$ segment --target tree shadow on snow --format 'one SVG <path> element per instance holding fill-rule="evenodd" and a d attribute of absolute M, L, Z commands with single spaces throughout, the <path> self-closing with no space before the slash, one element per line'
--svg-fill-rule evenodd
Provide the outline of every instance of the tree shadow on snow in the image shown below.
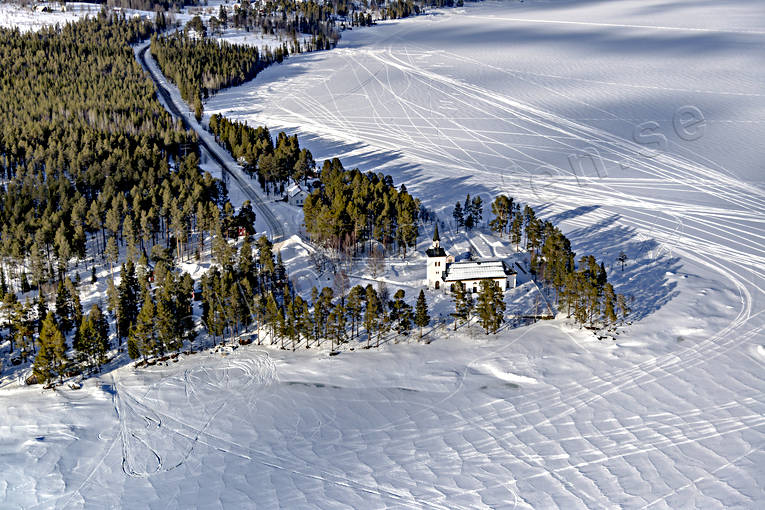
<path fill-rule="evenodd" d="M 671 251 L 652 239 L 645 239 L 633 228 L 618 224 L 619 215 L 612 215 L 594 224 L 568 232 L 567 235 L 578 258 L 582 256 L 591 254 L 604 263 L 610 281 L 614 286 L 617 293 L 623 294 L 628 298 L 631 311 L 629 318 L 633 320 L 639 320 L 648 316 L 657 311 L 679 294 L 676 282 L 670 282 L 668 277 L 677 273 L 682 267 L 680 258 L 672 255 Z M 618 257 L 622 251 L 628 256 L 623 269 Z"/>

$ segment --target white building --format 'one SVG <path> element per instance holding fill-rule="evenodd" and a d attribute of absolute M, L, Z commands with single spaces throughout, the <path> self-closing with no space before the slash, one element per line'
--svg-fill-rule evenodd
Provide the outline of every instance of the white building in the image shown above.
<path fill-rule="evenodd" d="M 427 284 L 429 288 L 437 289 L 446 288 L 452 291 L 456 282 L 461 282 L 467 290 L 475 293 L 480 290 L 480 282 L 484 280 L 491 280 L 497 282 L 503 291 L 509 288 L 514 288 L 516 284 L 516 272 L 507 266 L 504 261 L 496 259 L 455 262 L 453 257 L 448 255 L 440 245 L 440 240 L 437 225 L 434 234 L 432 247 L 426 250 L 427 260 Z"/>
<path fill-rule="evenodd" d="M 481 280 L 491 280 L 496 282 L 502 291 L 515 287 L 516 279 L 516 273 L 512 269 L 508 268 L 504 261 L 500 260 L 479 260 L 477 261 L 466 261 L 453 263 L 447 265 L 447 269 L 443 276 L 444 283 L 451 291 L 457 282 L 461 282 L 467 290 L 475 293 L 479 292 Z"/>
<path fill-rule="evenodd" d="M 438 226 L 436 225 L 433 238 L 433 243 L 432 247 L 426 250 L 427 260 L 427 284 L 429 288 L 439 289 L 443 284 L 443 274 L 446 270 L 447 262 L 453 262 L 453 257 L 449 257 L 440 245 L 440 239 L 438 231 Z"/>
<path fill-rule="evenodd" d="M 302 207 L 306 198 L 307 198 L 308 194 L 299 184 L 294 184 L 286 190 L 286 194 L 287 202 L 291 205 Z"/>

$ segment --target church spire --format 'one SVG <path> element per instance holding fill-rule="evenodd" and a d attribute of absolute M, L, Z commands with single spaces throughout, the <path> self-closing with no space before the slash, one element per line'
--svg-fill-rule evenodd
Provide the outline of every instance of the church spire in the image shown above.
<path fill-rule="evenodd" d="M 436 223 L 433 237 L 433 241 L 435 242 L 439 242 L 440 240 L 439 232 L 438 230 L 438 226 Z"/>

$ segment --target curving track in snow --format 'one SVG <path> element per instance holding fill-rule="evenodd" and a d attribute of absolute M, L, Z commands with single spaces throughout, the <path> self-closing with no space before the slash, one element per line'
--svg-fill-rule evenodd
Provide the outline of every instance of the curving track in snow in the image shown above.
<path fill-rule="evenodd" d="M 529 65 L 522 48 L 507 47 L 509 58 L 481 40 L 437 46 L 427 39 L 446 41 L 439 33 L 470 32 L 459 17 L 444 13 L 432 20 L 404 22 L 385 28 L 385 35 L 334 51 L 325 57 L 298 57 L 299 72 L 277 81 L 278 73 L 212 101 L 211 108 L 234 107 L 242 119 L 258 122 L 264 116 L 281 127 L 316 137 L 329 155 L 363 153 L 362 170 L 375 169 L 376 160 L 436 210 L 463 198 L 465 191 L 506 192 L 525 202 L 543 205 L 544 216 L 562 216 L 575 241 L 611 263 L 618 252 L 592 239 L 609 232 L 593 225 L 614 225 L 648 247 L 634 257 L 648 279 L 662 277 L 677 282 L 677 260 L 687 280 L 678 282 L 679 296 L 631 330 L 641 356 L 554 381 L 547 380 L 515 397 L 468 404 L 465 399 L 480 360 L 509 355 L 519 338 L 470 364 L 461 372 L 461 387 L 420 410 L 370 430 L 359 429 L 343 436 L 346 443 L 365 445 L 375 433 L 391 433 L 394 450 L 432 442 L 463 461 L 479 459 L 506 469 L 519 505 L 589 507 L 617 503 L 632 507 L 681 506 L 690 499 L 694 506 L 750 505 L 765 501 L 765 490 L 759 482 L 765 445 L 765 382 L 756 354 L 765 327 L 765 195 L 760 174 L 748 179 L 718 163 L 715 154 L 745 161 L 729 153 L 728 139 L 712 128 L 722 125 L 763 133 L 765 102 L 745 75 L 738 83 L 722 77 L 673 81 L 672 73 L 658 83 L 596 69 L 587 54 L 580 59 L 593 67 L 591 74 Z M 710 28 L 676 26 L 589 20 L 560 21 L 504 15 L 496 4 L 470 16 L 478 34 L 483 29 L 501 45 L 501 34 L 523 29 L 543 43 L 569 37 L 572 46 L 595 30 L 601 39 L 674 37 L 682 47 L 685 37 L 731 37 L 738 53 L 760 47 L 765 33 L 762 29 Z M 739 99 L 746 100 L 750 118 L 709 117 L 708 135 L 695 145 L 670 136 L 667 150 L 655 154 L 629 137 L 633 124 L 653 119 L 665 102 L 676 107 L 695 100 L 716 114 Z M 571 168 L 569 155 L 597 154 L 603 167 Z M 419 426 L 422 416 L 437 416 L 441 426 L 431 432 Z M 476 484 L 475 494 L 492 494 L 497 481 Z M 558 327 L 534 326 L 534 334 L 553 337 Z M 603 66 L 621 66 L 617 58 L 605 58 Z M 692 342 L 675 331 L 695 330 Z M 576 207 L 587 210 L 581 215 L 566 214 Z"/>

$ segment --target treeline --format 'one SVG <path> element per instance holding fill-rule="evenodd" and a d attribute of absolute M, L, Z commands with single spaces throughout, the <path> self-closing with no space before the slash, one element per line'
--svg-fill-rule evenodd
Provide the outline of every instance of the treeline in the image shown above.
<path fill-rule="evenodd" d="M 291 178 L 296 182 L 302 182 L 306 184 L 308 179 L 315 176 L 315 162 L 309 149 L 301 149 L 296 135 L 288 136 L 283 132 L 278 133 L 275 145 L 267 126 L 253 128 L 244 123 L 227 119 L 220 114 L 215 114 L 210 117 L 209 128 L 216 138 L 236 159 L 243 163 L 245 171 L 251 176 L 256 175 L 262 188 L 269 194 L 272 190 L 278 192 L 283 191 L 284 186 Z"/>
<path fill-rule="evenodd" d="M 356 169 L 347 171 L 338 158 L 324 162 L 312 192 L 306 199 L 303 206 L 306 230 L 314 241 L 326 247 L 356 253 L 358 248 L 365 249 L 365 242 L 376 240 L 387 249 L 393 245 L 406 256 L 407 249 L 416 245 L 421 209 L 420 202 L 412 197 L 403 186 L 397 191 L 391 177 L 370 173 L 365 174 Z M 296 134 L 291 137 L 280 131 L 275 144 L 267 127 L 254 128 L 237 121 L 231 121 L 218 113 L 210 118 L 209 126 L 216 139 L 240 161 L 250 175 L 257 175 L 262 188 L 268 191 L 282 191 L 290 178 L 297 182 L 307 183 L 308 179 L 316 176 L 315 162 L 309 150 L 301 149 Z"/>
<path fill-rule="evenodd" d="M 345 170 L 338 158 L 325 162 L 319 175 L 318 185 L 306 199 L 303 207 L 306 230 L 315 242 L 334 249 L 355 252 L 359 246 L 363 249 L 365 242 L 378 241 L 386 250 L 393 245 L 405 256 L 408 248 L 416 247 L 420 209 L 420 202 L 409 194 L 403 184 L 397 191 L 391 177 L 370 172 L 365 174 L 357 169 Z"/>
<path fill-rule="evenodd" d="M 211 16 L 206 26 L 200 15 L 195 16 L 188 22 L 184 31 L 152 39 L 151 51 L 162 71 L 179 89 L 184 100 L 194 108 L 197 119 L 201 119 L 203 99 L 223 88 L 240 84 L 253 78 L 263 69 L 275 62 L 281 63 L 288 55 L 332 48 L 340 38 L 337 20 L 342 20 L 342 26 L 369 26 L 373 24 L 372 9 L 357 10 L 357 4 L 345 0 L 329 2 L 283 0 L 278 2 L 270 1 L 253 7 L 249 2 L 236 3 L 230 11 L 226 5 L 220 5 L 217 16 Z M 258 29 L 267 34 L 287 34 L 287 40 L 275 48 L 240 45 L 206 39 L 208 31 L 218 34 L 230 26 L 248 31 Z M 387 3 L 385 7 L 379 9 L 378 17 L 385 19 L 403 18 L 420 13 L 422 7 L 441 7 L 457 5 L 451 0 L 437 0 L 419 1 L 407 0 Z M 167 18 L 160 12 L 157 17 L 157 25 L 163 28 L 169 23 Z M 312 35 L 309 41 L 302 40 L 301 34 Z M 192 37 L 190 30 L 196 32 Z"/>
<path fill-rule="evenodd" d="M 245 2 L 240 3 L 230 12 L 222 5 L 217 16 L 210 17 L 210 28 L 214 31 L 231 26 L 249 31 L 260 30 L 267 35 L 286 34 L 292 40 L 291 53 L 328 49 L 339 40 L 339 33 L 336 28 L 333 16 L 339 12 L 348 12 L 344 2 L 318 2 L 314 0 L 306 1 L 284 1 L 276 2 L 270 1 L 256 6 Z M 312 36 L 311 41 L 307 46 L 298 42 L 298 34 L 308 34 Z"/>
<path fill-rule="evenodd" d="M 626 299 L 623 295 L 615 293 L 613 286 L 608 280 L 604 264 L 591 255 L 581 256 L 577 262 L 570 242 L 562 232 L 550 222 L 537 218 L 534 210 L 526 204 L 523 208 L 511 197 L 501 194 L 491 203 L 494 219 L 490 221 L 490 228 L 500 236 L 507 234 L 517 249 L 522 242 L 530 255 L 530 269 L 535 278 L 547 289 L 553 293 L 556 305 L 565 306 L 568 316 L 574 318 L 577 323 L 593 326 L 599 321 L 605 328 L 616 323 L 620 314 L 622 322 L 630 312 Z"/>
<path fill-rule="evenodd" d="M 473 317 L 477 318 L 480 324 L 484 329 L 486 334 L 496 333 L 504 322 L 505 317 L 506 305 L 503 292 L 498 283 L 492 280 L 481 280 L 477 300 L 473 299 L 472 292 L 466 288 L 462 282 L 455 282 L 452 294 L 452 298 L 454 302 L 454 311 L 450 314 L 454 319 L 454 327 L 456 331 L 458 323 L 463 324 L 469 322 Z"/>
<path fill-rule="evenodd" d="M 37 33 L 21 34 L 16 30 L 0 30 L 0 65 L 4 71 L 0 76 L 0 180 L 0 253 L 7 264 L 0 271 L 5 290 L 22 290 L 24 282 L 34 287 L 53 278 L 62 279 L 72 259 L 80 260 L 107 252 L 116 260 L 119 244 L 149 252 L 161 233 L 170 247 L 169 230 L 184 243 L 198 210 L 216 208 L 225 201 L 225 187 L 208 176 L 203 177 L 198 169 L 194 135 L 176 124 L 158 101 L 153 84 L 137 62 L 129 44 L 148 37 L 155 28 L 148 22 L 102 13 L 98 16 L 59 28 L 46 28 Z"/>
<path fill-rule="evenodd" d="M 13 293 L 6 294 L 2 302 L 2 310 L 8 321 L 12 353 L 18 347 L 18 362 L 25 362 L 34 355 L 33 372 L 37 382 L 48 384 L 56 378 L 70 377 L 88 371 L 100 371 L 112 346 L 109 340 L 110 327 L 108 319 L 98 304 L 93 305 L 87 315 L 83 313 L 77 283 L 66 277 L 59 282 L 52 310 L 41 296 L 22 305 Z M 107 295 L 109 312 L 114 316 L 115 330 L 119 346 L 127 337 L 127 351 L 131 358 L 159 356 L 171 351 L 180 351 L 184 343 L 194 341 L 192 298 L 194 282 L 187 273 L 177 273 L 171 264 L 160 259 L 153 270 L 144 257 L 137 266 L 130 259 L 122 266 L 120 283 L 116 286 L 113 279 L 109 281 Z"/>
<path fill-rule="evenodd" d="M 274 257 L 272 244 L 264 237 L 260 237 L 254 247 L 248 242 L 243 243 L 238 254 L 230 252 L 222 266 L 211 269 L 201 280 L 203 323 L 212 337 L 239 336 L 255 323 L 259 345 L 268 336 L 272 345 L 280 343 L 282 348 L 296 349 L 302 343 L 306 349 L 321 346 L 323 341 L 329 340 L 332 350 L 344 343 L 366 340 L 366 347 L 379 344 L 384 335 L 394 330 L 397 339 L 410 334 L 414 326 L 420 327 L 420 333 L 430 322 L 425 294 L 421 291 L 414 307 L 405 302 L 405 292 L 399 289 L 391 299 L 385 285 L 348 288 L 348 279 L 341 271 L 336 278 L 334 287 L 312 288 L 310 301 L 295 293 L 279 254 Z"/>
<path fill-rule="evenodd" d="M 138 10 L 150 11 L 162 9 L 163 10 L 176 10 L 185 6 L 202 4 L 203 2 L 199 0 L 114 0 L 106 0 L 105 4 L 109 7 L 117 7 Z"/>
<path fill-rule="evenodd" d="M 153 36 L 151 42 L 151 51 L 164 75 L 173 81 L 179 89 L 183 99 L 196 108 L 201 108 L 201 100 L 223 88 L 240 84 L 253 78 L 263 69 L 275 61 L 282 60 L 281 48 L 273 55 L 268 48 L 262 55 L 256 46 L 237 45 L 206 39 L 192 39 L 183 31 L 163 36 Z"/>

